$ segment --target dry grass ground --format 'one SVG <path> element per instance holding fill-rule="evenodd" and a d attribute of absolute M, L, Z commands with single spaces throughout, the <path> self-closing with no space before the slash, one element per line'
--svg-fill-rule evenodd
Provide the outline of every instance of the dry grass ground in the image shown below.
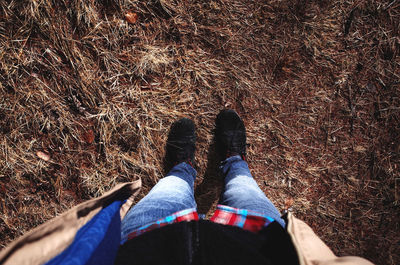
<path fill-rule="evenodd" d="M 215 115 L 224 107 L 235 108 L 244 119 L 248 130 L 249 148 L 248 160 L 253 174 L 262 188 L 280 210 L 291 204 L 295 214 L 308 222 L 338 255 L 360 255 L 380 264 L 400 264 L 400 97 L 400 1 L 350 0 L 323 1 L 299 0 L 222 0 L 208 1 L 148 0 L 144 1 L 126 0 L 0 0 L 0 247 L 77 203 L 103 193 L 119 182 L 142 178 L 144 183 L 142 196 L 163 176 L 162 161 L 167 133 L 172 121 L 184 116 L 194 118 L 198 128 L 198 149 L 197 154 L 198 176 L 196 194 L 201 212 L 211 211 L 222 187 L 213 160 L 212 133 Z M 130 12 L 138 17 L 128 22 L 124 16 Z"/>

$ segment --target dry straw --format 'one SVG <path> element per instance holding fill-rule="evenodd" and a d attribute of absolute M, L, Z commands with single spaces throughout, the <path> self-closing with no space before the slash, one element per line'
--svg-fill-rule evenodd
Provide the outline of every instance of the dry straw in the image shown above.
<path fill-rule="evenodd" d="M 194 119 L 198 129 L 197 161 L 198 175 L 196 194 L 201 212 L 211 212 L 222 187 L 212 149 L 212 133 L 215 115 L 224 107 L 235 108 L 245 120 L 249 138 L 248 159 L 253 174 L 264 191 L 280 209 L 291 206 L 296 215 L 306 220 L 337 254 L 361 255 L 379 264 L 400 264 L 399 189 L 400 152 L 399 147 L 400 5 L 399 1 L 328 1 L 288 0 L 270 1 L 230 0 L 200 1 L 149 0 L 145 1 L 123 0 L 25 0 L 2 0 L 0 5 L 0 229 L 1 247 L 30 229 L 84 200 L 99 195 L 119 182 L 142 178 L 144 185 L 142 196 L 162 177 L 164 146 L 169 127 L 174 120 L 186 116 Z"/>

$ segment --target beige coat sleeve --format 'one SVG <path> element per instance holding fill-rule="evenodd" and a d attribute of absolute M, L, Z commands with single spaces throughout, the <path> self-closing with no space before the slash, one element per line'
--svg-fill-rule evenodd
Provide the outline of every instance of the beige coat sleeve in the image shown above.
<path fill-rule="evenodd" d="M 299 219 L 295 218 L 290 212 L 288 215 L 288 224 L 287 229 L 290 236 L 297 252 L 299 259 L 300 265 L 336 265 L 334 264 L 347 265 L 353 264 L 360 265 L 372 265 L 372 263 L 365 259 L 358 257 L 353 256 L 337 257 L 328 247 L 313 231 L 307 224 Z"/>
<path fill-rule="evenodd" d="M 137 181 L 118 185 L 113 189 L 102 196 L 85 202 L 76 206 L 59 216 L 39 226 L 13 242 L 0 252 L 0 264 L 28 264 L 32 265 L 45 263 L 60 253 L 70 245 L 79 229 L 84 225 L 103 208 L 107 206 L 114 201 L 119 200 L 126 201 L 122 206 L 120 210 L 121 219 L 124 217 L 132 204 L 134 198 L 140 190 L 141 184 L 141 180 Z"/>

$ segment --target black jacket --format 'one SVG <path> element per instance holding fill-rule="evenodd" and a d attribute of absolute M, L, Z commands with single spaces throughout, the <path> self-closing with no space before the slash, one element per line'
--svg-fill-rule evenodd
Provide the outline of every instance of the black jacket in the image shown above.
<path fill-rule="evenodd" d="M 126 242 L 119 250 L 115 264 L 169 264 L 173 265 L 182 264 L 203 264 L 207 265 L 214 264 L 240 264 L 244 265 L 251 264 L 298 264 L 298 259 L 294 247 L 288 234 L 278 223 L 274 222 L 256 234 L 237 227 L 222 225 L 203 220 L 198 221 L 184 222 L 168 225 L 164 227 L 147 232 Z"/>

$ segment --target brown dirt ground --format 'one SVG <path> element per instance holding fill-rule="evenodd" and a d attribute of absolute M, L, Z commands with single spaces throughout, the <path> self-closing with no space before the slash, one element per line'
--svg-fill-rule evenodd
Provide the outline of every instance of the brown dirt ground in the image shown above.
<path fill-rule="evenodd" d="M 249 138 L 248 159 L 252 173 L 261 187 L 281 211 L 290 205 L 295 215 L 305 220 L 338 255 L 359 255 L 379 264 L 400 264 L 400 146 L 400 100 L 399 96 L 400 56 L 400 1 L 348 1 L 274 0 L 270 1 L 230 0 L 201 1 L 155 0 L 140 1 L 126 0 L 32 0 L 20 1 L 2 0 L 0 7 L 0 248 L 27 231 L 78 203 L 101 194 L 119 182 L 142 178 L 144 185 L 142 196 L 163 176 L 162 163 L 167 132 L 172 122 L 184 116 L 193 118 L 198 128 L 197 166 L 198 172 L 196 195 L 201 213 L 211 213 L 222 187 L 214 161 L 212 133 L 215 116 L 224 107 L 234 108 L 245 120 Z M 130 12 L 137 14 L 137 21 L 126 22 L 125 15 Z M 38 150 L 49 156 L 48 161 L 38 158 Z"/>

